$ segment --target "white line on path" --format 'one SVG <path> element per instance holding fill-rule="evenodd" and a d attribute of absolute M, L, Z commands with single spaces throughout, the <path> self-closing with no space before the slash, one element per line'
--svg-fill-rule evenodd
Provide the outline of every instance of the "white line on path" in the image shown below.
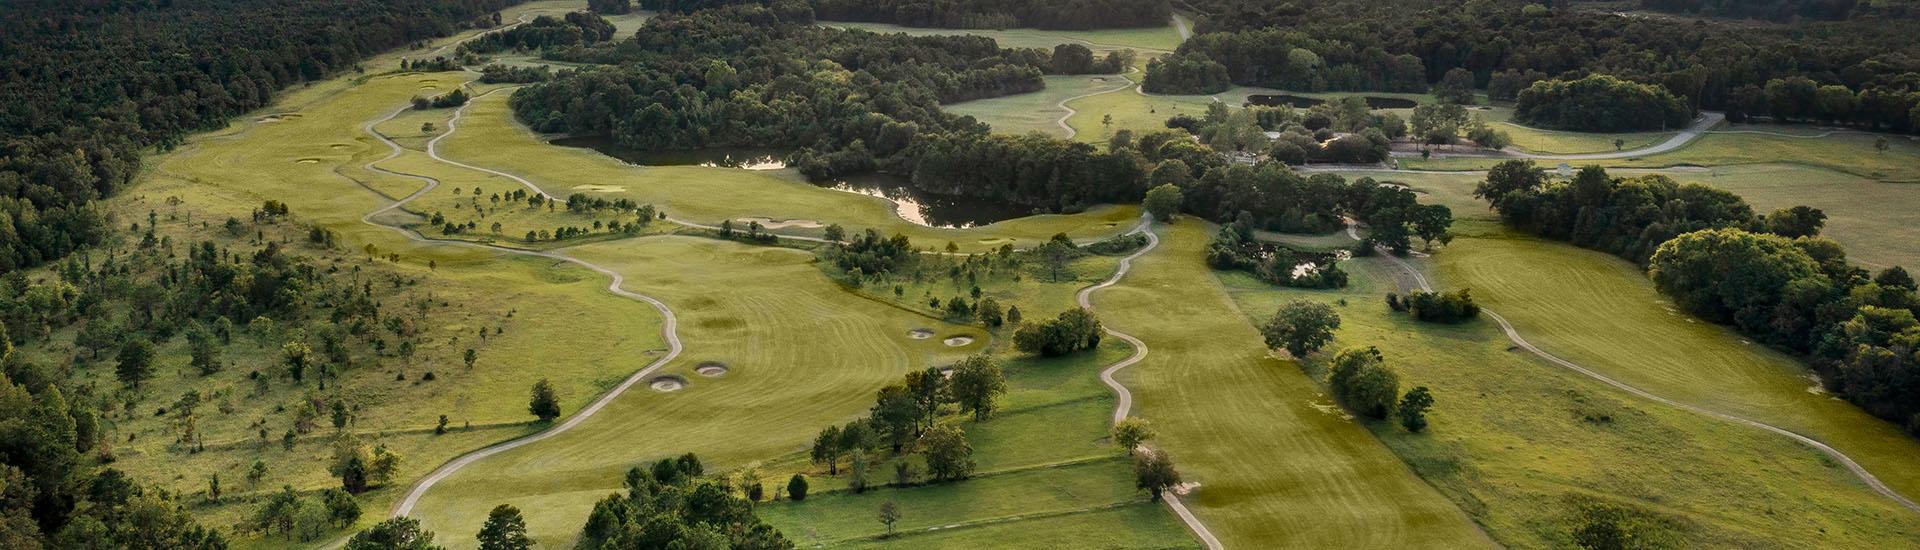
<path fill-rule="evenodd" d="M 1106 327 L 1105 333 L 1126 341 L 1135 349 L 1131 356 L 1104 369 L 1100 374 L 1101 380 L 1116 393 L 1118 400 L 1112 421 L 1117 424 L 1129 415 L 1132 404 L 1132 393 L 1114 378 L 1115 373 L 1139 362 L 1145 358 L 1149 350 L 1146 344 L 1134 336 Z M 1146 236 L 1149 242 L 1141 249 L 1121 259 L 1115 272 L 1105 281 L 1082 289 L 1076 297 L 1080 307 L 1092 310 L 1090 296 L 1095 291 L 1116 285 L 1130 270 L 1132 262 L 1158 246 L 1159 238 L 1152 230 L 1151 213 L 1143 213 L 1141 224 L 1128 234 L 1140 233 Z M 1187 507 L 1178 495 L 1168 492 L 1163 499 L 1167 504 L 1196 535 L 1201 538 L 1209 550 L 1223 550 L 1223 545 Z"/>
<path fill-rule="evenodd" d="M 1760 429 L 1787 437 L 1820 451 L 1839 462 L 1873 491 L 1916 513 L 1920 513 L 1920 505 L 1891 488 L 1846 454 L 1826 444 L 1812 438 L 1783 428 L 1731 414 L 1725 413 L 1663 397 L 1620 381 L 1549 353 L 1524 339 L 1507 319 L 1489 309 L 1483 308 L 1483 312 L 1498 323 L 1507 337 L 1516 345 L 1552 363 L 1644 399 L 1703 415 Z M 1407 262 L 1382 249 L 1379 253 L 1390 260 L 1411 276 L 1423 291 L 1433 292 L 1433 288 L 1422 274 Z M 1348 235 L 1358 239 L 1353 225 L 1349 222 Z"/>

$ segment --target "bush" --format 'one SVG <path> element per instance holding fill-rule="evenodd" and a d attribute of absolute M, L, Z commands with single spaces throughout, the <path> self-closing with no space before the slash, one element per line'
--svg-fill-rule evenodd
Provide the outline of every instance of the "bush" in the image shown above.
<path fill-rule="evenodd" d="M 1096 348 L 1102 337 L 1102 326 L 1091 311 L 1077 307 L 1061 313 L 1055 319 L 1023 324 L 1014 334 L 1015 346 L 1019 351 L 1050 357 L 1063 355 L 1077 351 Z"/>
<path fill-rule="evenodd" d="M 1468 289 L 1447 292 L 1434 292 L 1414 291 L 1402 298 L 1390 293 L 1387 299 L 1388 304 L 1393 310 L 1410 313 L 1416 320 L 1427 322 L 1448 323 L 1460 323 L 1476 318 L 1481 310 L 1474 302 Z"/>
<path fill-rule="evenodd" d="M 1384 359 L 1376 348 L 1370 346 L 1363 348 L 1356 347 L 1344 349 L 1335 356 L 1329 369 L 1328 383 L 1333 394 L 1351 410 L 1373 419 L 1384 419 L 1393 411 L 1398 399 L 1398 375 L 1384 365 Z"/>

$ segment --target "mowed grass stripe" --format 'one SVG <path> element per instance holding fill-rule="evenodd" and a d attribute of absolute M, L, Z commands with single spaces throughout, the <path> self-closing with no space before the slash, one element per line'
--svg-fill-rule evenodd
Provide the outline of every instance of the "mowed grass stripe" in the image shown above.
<path fill-rule="evenodd" d="M 1312 406 L 1325 400 L 1296 364 L 1269 357 L 1257 332 L 1242 317 L 1203 262 L 1209 228 L 1192 220 L 1165 227 L 1163 249 L 1138 260 L 1130 276 L 1096 299 L 1106 323 L 1140 337 L 1153 351 L 1145 361 L 1120 375 L 1139 400 L 1136 414 L 1153 422 L 1160 435 L 1157 445 L 1171 452 L 1188 480 L 1203 484 L 1186 501 L 1228 547 L 1467 547 L 1488 543 L 1464 514 L 1421 480 L 1358 424 Z"/>

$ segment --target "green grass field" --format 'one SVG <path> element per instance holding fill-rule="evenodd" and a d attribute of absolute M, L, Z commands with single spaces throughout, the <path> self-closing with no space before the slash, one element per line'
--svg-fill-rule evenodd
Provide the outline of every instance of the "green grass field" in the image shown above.
<path fill-rule="evenodd" d="M 1145 361 L 1118 375 L 1135 392 L 1136 415 L 1151 421 L 1161 434 L 1157 446 L 1170 452 L 1187 480 L 1201 485 L 1185 500 L 1227 547 L 1458 547 L 1486 545 L 1486 539 L 1462 511 L 1417 476 L 1364 428 L 1344 418 L 1294 362 L 1273 358 L 1203 262 L 1208 227 L 1190 220 L 1162 229 L 1162 248 L 1136 261 L 1133 271 L 1122 283 L 1097 295 L 1094 301 L 1106 324 L 1141 338 L 1153 351 Z"/>
<path fill-rule="evenodd" d="M 1111 93 L 1127 93 L 1123 88 L 1132 86 L 1129 82 L 1111 75 L 1051 75 L 1044 77 L 1046 88 L 1037 92 L 970 101 L 943 106 L 943 110 L 958 115 L 971 116 L 990 125 L 996 133 L 1013 134 L 1040 132 L 1059 138 L 1066 138 L 1068 132 L 1057 123 L 1068 111 L 1059 107 L 1062 101 L 1088 94 L 1120 89 Z M 1082 132 L 1087 130 L 1075 128 Z"/>
<path fill-rule="evenodd" d="M 1405 290 L 1397 268 L 1380 258 L 1349 261 L 1352 285 L 1339 291 L 1310 291 L 1271 286 L 1238 272 L 1216 273 L 1250 323 L 1259 322 L 1287 300 L 1308 299 L 1335 305 L 1343 325 L 1329 351 L 1353 345 L 1376 345 L 1399 374 L 1403 391 L 1417 385 L 1432 388 L 1437 400 L 1428 432 L 1412 435 L 1389 420 L 1365 424 L 1416 472 L 1465 510 L 1499 542 L 1510 547 L 1572 547 L 1570 520 L 1579 507 L 1596 501 L 1631 506 L 1674 527 L 1641 534 L 1652 541 L 1710 547 L 1895 547 L 1920 541 L 1920 530 L 1890 518 L 1905 517 L 1904 509 L 1869 492 L 1847 472 L 1818 453 L 1785 438 L 1641 400 L 1512 348 L 1495 323 L 1484 319 L 1456 326 L 1421 323 L 1389 311 L 1380 298 L 1387 292 Z M 1492 234 L 1459 239 L 1433 257 L 1444 265 L 1478 265 L 1507 259 L 1484 254 L 1483 241 L 1534 249 L 1541 258 L 1582 252 L 1571 247 Z M 1478 298 L 1489 301 L 1494 289 L 1472 286 Z M 1537 263 L 1493 264 L 1517 272 Z M 1638 274 L 1601 271 L 1612 277 L 1631 278 Z M 1325 370 L 1315 362 L 1307 370 L 1322 377 Z M 1538 291 L 1528 299 L 1548 299 Z"/>
<path fill-rule="evenodd" d="M 1802 135 L 1812 131 L 1804 127 L 1763 124 L 1725 125 L 1674 151 L 1641 157 L 1584 162 L 1610 167 L 1655 168 L 1681 166 L 1723 168 L 1733 166 L 1761 164 L 1789 164 L 1835 171 L 1869 179 L 1893 183 L 1920 183 L 1920 142 L 1909 136 L 1855 132 L 1842 132 L 1822 137 L 1791 137 L 1752 132 L 1775 132 Z M 1399 159 L 1402 168 L 1440 170 L 1484 170 L 1502 159 L 1475 158 L 1419 159 Z M 1883 153 L 1874 147 L 1879 138 L 1887 139 L 1889 149 Z"/>
<path fill-rule="evenodd" d="M 1497 104 L 1469 112 L 1479 116 L 1494 128 L 1508 133 L 1515 147 L 1537 154 L 1571 154 L 1611 152 L 1620 149 L 1629 150 L 1658 144 L 1672 137 L 1678 132 L 1650 132 L 1596 133 L 1560 131 L 1535 128 L 1512 122 L 1513 109 L 1511 104 Z M 1620 147 L 1616 149 L 1615 140 L 1621 141 Z"/>

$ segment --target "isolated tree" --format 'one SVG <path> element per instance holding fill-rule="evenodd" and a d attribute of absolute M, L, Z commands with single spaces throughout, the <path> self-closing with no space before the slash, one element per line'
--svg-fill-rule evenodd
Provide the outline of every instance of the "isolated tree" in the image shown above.
<path fill-rule="evenodd" d="M 359 494 L 368 490 L 370 485 L 368 467 L 364 459 L 356 454 L 348 458 L 346 463 L 339 472 L 343 489 L 352 494 Z"/>
<path fill-rule="evenodd" d="M 904 384 L 895 384 L 882 388 L 878 393 L 870 417 L 874 425 L 887 433 L 893 448 L 897 452 L 911 437 L 920 423 L 922 416 L 922 408 Z"/>
<path fill-rule="evenodd" d="M 1056 282 L 1062 281 L 1068 263 L 1073 257 L 1076 251 L 1070 241 L 1064 242 L 1056 239 L 1048 242 L 1038 247 L 1036 252 L 1041 259 L 1049 274 L 1049 280 Z"/>
<path fill-rule="evenodd" d="M 899 505 L 894 501 L 890 499 L 879 505 L 877 518 L 882 522 L 886 529 L 886 536 L 894 536 L 896 523 L 901 519 L 902 515 Z"/>
<path fill-rule="evenodd" d="M 840 455 L 845 448 L 842 441 L 841 428 L 837 426 L 829 426 L 820 432 L 816 438 L 810 452 L 811 461 L 816 464 L 826 464 L 829 468 L 829 476 L 837 475 L 837 464 Z"/>
<path fill-rule="evenodd" d="M 1427 425 L 1426 412 L 1432 405 L 1434 400 L 1429 389 L 1424 386 L 1418 386 L 1409 391 L 1402 397 L 1398 407 L 1397 413 L 1401 423 L 1409 432 L 1418 433 L 1424 430 Z"/>
<path fill-rule="evenodd" d="M 1260 328 L 1266 344 L 1271 349 L 1283 349 L 1296 358 L 1302 358 L 1322 348 L 1333 339 L 1334 331 L 1340 327 L 1341 319 L 1330 305 L 1310 300 L 1296 300 L 1281 306 L 1273 317 Z"/>
<path fill-rule="evenodd" d="M 921 437 L 920 444 L 924 451 L 928 473 L 933 479 L 943 481 L 964 479 L 970 476 L 975 465 L 971 457 L 973 450 L 967 441 L 964 432 L 953 426 L 942 425 L 930 429 Z"/>
<path fill-rule="evenodd" d="M 147 340 L 135 337 L 123 344 L 117 356 L 117 362 L 116 373 L 120 381 L 127 386 L 136 388 L 144 381 L 151 377 L 153 368 L 152 364 L 155 353 L 154 346 Z"/>
<path fill-rule="evenodd" d="M 466 367 L 470 369 L 473 368 L 477 359 L 477 351 L 472 348 L 468 348 L 464 351 L 463 358 Z"/>
<path fill-rule="evenodd" d="M 197 323 L 190 326 L 186 334 L 190 350 L 190 364 L 203 375 L 211 375 L 217 373 L 222 367 L 220 359 L 220 349 L 216 342 L 213 335 Z"/>
<path fill-rule="evenodd" d="M 443 548 L 433 544 L 434 534 L 421 528 L 417 519 L 402 516 L 386 520 L 352 536 L 344 546 L 345 550 L 443 550 Z"/>
<path fill-rule="evenodd" d="M 806 477 L 802 474 L 795 473 L 790 479 L 787 484 L 787 492 L 790 498 L 796 502 L 805 500 L 808 492 L 808 482 Z"/>
<path fill-rule="evenodd" d="M 1156 435 L 1146 420 L 1129 417 L 1115 424 L 1112 429 L 1112 437 L 1116 444 L 1125 450 L 1129 455 L 1133 455 L 1139 446 Z"/>
<path fill-rule="evenodd" d="M 1020 309 L 1015 305 L 1008 308 L 1005 321 L 1005 323 L 1017 327 L 1021 326 L 1023 319 Z"/>
<path fill-rule="evenodd" d="M 282 347 L 283 362 L 288 368 L 289 376 L 296 382 L 303 381 L 305 369 L 307 368 L 312 351 L 306 344 L 296 341 L 285 343 Z"/>
<path fill-rule="evenodd" d="M 1164 451 L 1149 451 L 1136 454 L 1134 468 L 1137 488 L 1149 491 L 1153 501 L 1160 501 L 1164 492 L 1178 486 L 1181 482 L 1181 478 L 1169 454 Z"/>
<path fill-rule="evenodd" d="M 996 398 L 1006 392 L 1006 384 L 998 362 L 986 353 L 970 355 L 954 366 L 948 390 L 954 401 L 958 403 L 962 412 L 971 411 L 976 422 L 987 419 L 994 411 Z"/>
<path fill-rule="evenodd" d="M 534 415 L 542 422 L 551 421 L 560 416 L 561 412 L 557 397 L 551 383 L 547 379 L 543 378 L 532 387 L 529 405 L 529 412 Z"/>
<path fill-rule="evenodd" d="M 525 550 L 532 547 L 532 542 L 526 532 L 525 522 L 520 511 L 514 506 L 502 503 L 491 510 L 486 521 L 476 536 L 481 550 Z"/>
<path fill-rule="evenodd" d="M 1154 218 L 1163 222 L 1170 222 L 1179 211 L 1184 201 L 1181 189 L 1173 184 L 1163 184 L 1152 189 L 1145 195 L 1144 206 Z"/>

